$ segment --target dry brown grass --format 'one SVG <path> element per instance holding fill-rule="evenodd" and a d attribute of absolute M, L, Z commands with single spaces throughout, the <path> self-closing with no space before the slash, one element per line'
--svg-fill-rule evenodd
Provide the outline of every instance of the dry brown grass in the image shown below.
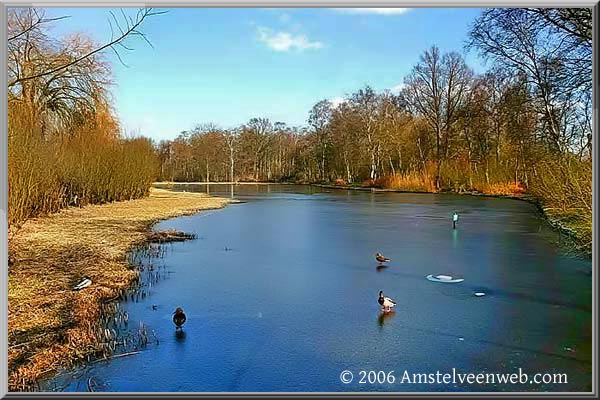
<path fill-rule="evenodd" d="M 504 183 L 493 183 L 487 184 L 475 185 L 475 189 L 480 192 L 484 194 L 494 196 L 498 196 L 519 197 L 525 193 L 525 189 L 521 183 L 517 182 L 508 182 Z"/>
<path fill-rule="evenodd" d="M 98 351 L 95 327 L 100 316 L 102 301 L 112 298 L 129 285 L 136 274 L 127 264 L 126 255 L 135 246 L 145 242 L 150 225 L 159 220 L 193 213 L 200 210 L 222 208 L 229 200 L 198 193 L 184 193 L 152 188 L 149 198 L 78 208 L 69 208 L 48 216 L 27 221 L 20 230 L 11 236 L 9 251 L 13 263 L 9 268 L 9 282 L 8 293 L 9 391 L 29 390 L 33 382 L 42 375 Z M 94 284 L 83 291 L 75 292 L 70 289 L 83 274 L 90 276 Z"/>
<path fill-rule="evenodd" d="M 397 174 L 384 177 L 375 181 L 373 185 L 381 188 L 398 190 L 402 191 L 419 192 L 424 192 L 433 193 L 437 192 L 433 175 L 427 171 L 425 172 L 409 172 L 402 174 Z"/>
<path fill-rule="evenodd" d="M 546 160 L 538 164 L 536 178 L 532 181 L 528 191 L 538 198 L 545 212 L 557 227 L 572 234 L 575 240 L 577 248 L 590 255 L 592 254 L 593 236 L 592 224 L 593 220 L 592 160 L 579 160 L 574 157 L 565 156 Z"/>

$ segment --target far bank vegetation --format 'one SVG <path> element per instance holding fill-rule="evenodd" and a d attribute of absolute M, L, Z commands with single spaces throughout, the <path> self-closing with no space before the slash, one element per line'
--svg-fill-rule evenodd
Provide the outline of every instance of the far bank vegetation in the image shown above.
<path fill-rule="evenodd" d="M 176 181 L 254 181 L 316 183 L 365 186 L 427 192 L 449 191 L 512 196 L 524 194 L 536 199 L 557 222 L 579 232 L 582 248 L 591 249 L 592 92 L 591 87 L 592 9 L 578 8 L 548 9 L 537 8 L 485 9 L 471 26 L 466 48 L 487 60 L 486 71 L 475 73 L 459 51 L 442 51 L 434 46 L 425 50 L 404 77 L 398 91 L 378 91 L 365 85 L 334 103 L 325 99 L 311 107 L 306 126 L 293 126 L 258 116 L 239 126 L 221 127 L 205 122 L 171 140 L 155 143 L 143 137 L 125 137 L 119 124 L 110 97 L 111 71 L 105 55 L 106 51 L 127 51 L 126 37 L 146 38 L 139 29 L 144 19 L 157 13 L 143 8 L 132 18 L 119 21 L 116 16 L 111 42 L 97 43 L 81 34 L 56 39 L 48 32 L 61 19 L 47 19 L 42 11 L 30 8 L 9 9 L 8 23 L 9 173 L 9 225 L 13 231 L 25 220 L 69 206 L 145 197 L 153 180 Z"/>
<path fill-rule="evenodd" d="M 241 126 L 226 129 L 202 123 L 195 129 L 181 133 L 175 140 L 159 142 L 160 176 L 163 181 L 284 181 L 366 186 L 425 192 L 451 191 L 516 196 L 525 193 L 537 200 L 557 223 L 578 233 L 581 247 L 589 251 L 591 247 L 592 195 L 592 132 L 591 83 L 592 15 L 590 9 L 486 9 L 471 27 L 467 47 L 488 61 L 488 71 L 475 74 L 459 52 L 443 52 L 434 46 L 425 50 L 404 80 L 398 92 L 378 92 L 367 86 L 347 95 L 341 102 L 320 101 L 309 111 L 308 126 L 299 127 L 256 117 Z"/>

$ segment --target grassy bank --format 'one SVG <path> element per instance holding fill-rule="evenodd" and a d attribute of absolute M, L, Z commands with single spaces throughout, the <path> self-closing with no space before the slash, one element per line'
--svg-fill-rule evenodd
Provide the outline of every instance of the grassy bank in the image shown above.
<path fill-rule="evenodd" d="M 100 317 L 102 302 L 115 296 L 135 279 L 137 273 L 128 267 L 126 256 L 131 249 L 147 241 L 151 225 L 158 220 L 189 214 L 202 210 L 220 208 L 230 201 L 197 193 L 182 193 L 152 188 L 150 196 L 142 199 L 76 208 L 69 208 L 42 218 L 28 220 L 11 238 L 9 243 L 8 334 L 9 391 L 28 390 L 38 377 L 97 352 L 96 324 Z M 87 274 L 95 284 L 79 293 L 71 290 L 75 281 Z"/>

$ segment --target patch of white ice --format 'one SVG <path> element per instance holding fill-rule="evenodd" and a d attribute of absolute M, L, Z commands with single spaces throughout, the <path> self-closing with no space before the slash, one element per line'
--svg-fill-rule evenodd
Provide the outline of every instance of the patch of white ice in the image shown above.
<path fill-rule="evenodd" d="M 447 275 L 440 275 L 434 276 L 430 274 L 426 276 L 427 279 L 434 282 L 451 283 L 457 283 L 462 282 L 465 280 L 462 278 L 455 278 L 451 276 Z"/>

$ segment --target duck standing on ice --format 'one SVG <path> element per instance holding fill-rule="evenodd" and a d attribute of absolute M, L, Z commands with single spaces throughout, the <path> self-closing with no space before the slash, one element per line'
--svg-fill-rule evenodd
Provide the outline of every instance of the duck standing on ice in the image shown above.
<path fill-rule="evenodd" d="M 176 330 L 182 330 L 182 326 L 186 321 L 186 316 L 182 308 L 181 307 L 177 307 L 173 315 L 173 321 L 176 327 Z"/>
<path fill-rule="evenodd" d="M 380 291 L 379 294 L 378 302 L 382 307 L 383 311 L 391 311 L 392 308 L 395 307 L 396 303 L 394 300 L 389 297 L 384 297 L 383 291 Z"/>
<path fill-rule="evenodd" d="M 389 258 L 384 257 L 381 253 L 376 253 L 375 258 L 378 262 L 383 263 L 391 261 L 391 259 Z"/>

